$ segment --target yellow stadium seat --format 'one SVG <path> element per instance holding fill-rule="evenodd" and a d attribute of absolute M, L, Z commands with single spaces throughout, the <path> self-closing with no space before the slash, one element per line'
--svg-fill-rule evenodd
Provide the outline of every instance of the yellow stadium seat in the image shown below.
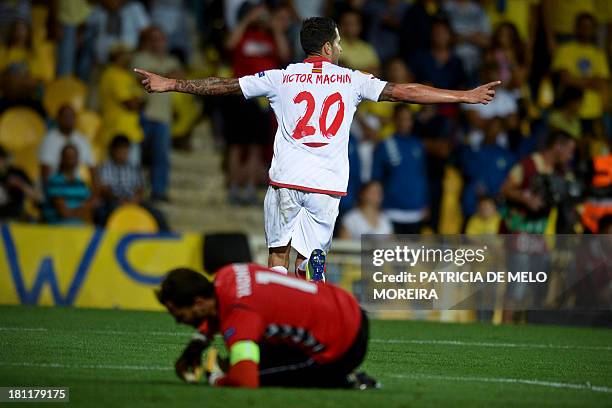
<path fill-rule="evenodd" d="M 154 218 L 147 210 L 140 206 L 133 204 L 125 204 L 118 208 L 112 213 L 107 222 L 106 229 L 109 230 L 121 232 L 131 232 L 152 233 L 159 232 L 159 228 Z"/>
<path fill-rule="evenodd" d="M 38 146 L 32 146 L 27 148 L 16 151 L 12 153 L 13 159 L 13 164 L 17 167 L 21 168 L 28 176 L 32 181 L 38 180 L 40 175 L 40 170 L 38 160 Z"/>
<path fill-rule="evenodd" d="M 544 77 L 540 83 L 538 90 L 537 99 L 537 105 L 542 109 L 546 109 L 552 106 L 554 102 L 554 87 L 552 81 L 550 77 Z"/>
<path fill-rule="evenodd" d="M 88 187 L 92 188 L 92 181 L 91 174 L 89 169 L 86 164 L 81 164 L 78 169 L 78 175 Z"/>
<path fill-rule="evenodd" d="M 84 107 L 87 95 L 87 88 L 85 84 L 77 78 L 71 77 L 64 77 L 47 84 L 43 98 L 43 105 L 48 114 L 52 117 L 56 117 L 58 111 L 61 106 L 68 104 L 72 106 L 78 114 L 84 109 Z"/>
<path fill-rule="evenodd" d="M 40 79 L 46 84 L 47 84 L 54 80 L 56 75 L 56 48 L 55 44 L 49 41 L 45 41 L 37 46 L 36 58 L 34 60 L 31 68 L 33 77 Z"/>
<path fill-rule="evenodd" d="M 12 108 L 4 112 L 0 118 L 0 144 L 10 152 L 14 154 L 18 151 L 38 147 L 44 136 L 46 129 L 43 118 L 36 112 L 28 108 L 19 107 Z"/>
<path fill-rule="evenodd" d="M 88 110 L 83 110 L 78 114 L 76 127 L 78 131 L 88 138 L 88 139 L 92 144 L 96 139 L 97 135 L 98 135 L 101 123 L 101 119 L 100 115 L 96 112 Z"/>
<path fill-rule="evenodd" d="M 104 146 L 101 146 L 97 139 L 101 125 L 101 116 L 96 112 L 88 110 L 83 110 L 78 114 L 76 128 L 81 133 L 88 139 L 91 144 L 95 162 L 100 163 L 104 155 Z"/>

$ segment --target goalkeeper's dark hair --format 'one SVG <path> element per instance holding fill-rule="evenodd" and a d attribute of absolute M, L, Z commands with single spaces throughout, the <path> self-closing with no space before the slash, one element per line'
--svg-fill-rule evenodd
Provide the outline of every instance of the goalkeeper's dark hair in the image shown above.
<path fill-rule="evenodd" d="M 336 37 L 336 29 L 337 25 L 333 19 L 326 17 L 310 17 L 303 21 L 300 33 L 300 42 L 304 52 L 308 55 L 319 55 L 326 42 L 333 43 Z"/>
<path fill-rule="evenodd" d="M 155 293 L 160 303 L 165 304 L 169 302 L 178 307 L 187 307 L 193 305 L 196 297 L 210 298 L 214 297 L 214 285 L 203 275 L 191 269 L 185 268 L 178 268 L 170 271 L 165 278 L 160 287 Z"/>

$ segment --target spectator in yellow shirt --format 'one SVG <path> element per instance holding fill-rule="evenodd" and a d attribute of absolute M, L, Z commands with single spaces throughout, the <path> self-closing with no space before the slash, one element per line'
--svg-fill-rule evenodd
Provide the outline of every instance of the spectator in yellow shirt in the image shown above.
<path fill-rule="evenodd" d="M 576 39 L 559 47 L 553 58 L 552 70 L 560 74 L 561 85 L 575 87 L 584 91 L 584 96 L 580 111 L 580 117 L 583 121 L 583 132 L 596 135 L 597 124 L 602 116 L 606 92 L 606 88 L 609 77 L 609 69 L 604 52 L 594 45 L 595 36 L 597 27 L 597 22 L 594 16 L 590 14 L 580 14 L 576 20 Z"/>
<path fill-rule="evenodd" d="M 584 92 L 578 88 L 572 87 L 566 87 L 555 102 L 555 108 L 550 114 L 548 120 L 549 127 L 553 130 L 558 130 L 566 132 L 580 144 L 582 137 L 582 124 L 580 120 L 580 110 L 582 103 Z"/>
<path fill-rule="evenodd" d="M 0 72 L 12 66 L 21 65 L 28 71 L 30 77 L 39 82 L 47 82 L 51 80 L 55 77 L 55 67 L 47 62 L 48 56 L 45 52 L 45 48 L 43 44 L 33 44 L 31 28 L 25 20 L 15 20 L 11 25 L 6 43 L 0 46 Z"/>
<path fill-rule="evenodd" d="M 490 22 L 495 30 L 501 23 L 511 23 L 515 25 L 521 38 L 531 49 L 536 37 L 536 33 L 538 26 L 538 7 L 541 0 L 511 0 L 507 1 L 491 0 L 482 0 L 482 5 L 489 18 Z"/>
<path fill-rule="evenodd" d="M 471 217 L 469 219 L 466 228 L 466 234 L 471 236 L 478 235 L 483 235 L 498 234 L 501 220 L 501 218 L 497 210 L 495 202 L 493 198 L 488 196 L 482 196 L 479 200 L 476 213 Z"/>
<path fill-rule="evenodd" d="M 555 52 L 558 46 L 573 39 L 576 18 L 581 14 L 587 13 L 594 15 L 596 12 L 595 0 L 542 0 L 542 11 L 544 27 L 550 52 Z"/>
<path fill-rule="evenodd" d="M 141 127 L 139 114 L 142 103 L 142 91 L 133 73 L 128 69 L 131 57 L 130 51 L 123 45 L 117 45 L 111 49 L 111 63 L 104 71 L 100 80 L 100 95 L 102 115 L 101 138 L 107 145 L 118 134 L 126 135 L 131 141 L 130 163 L 134 165 L 140 165 L 140 144 L 143 139 L 143 131 Z"/>
<path fill-rule="evenodd" d="M 365 115 L 372 115 L 377 117 L 381 126 L 379 134 L 381 139 L 385 139 L 392 135 L 395 131 L 394 116 L 394 112 L 396 105 L 401 104 L 401 102 L 378 103 L 370 101 L 363 101 L 359 107 L 359 113 Z M 410 71 L 402 59 L 398 57 L 390 59 L 385 65 L 386 78 L 389 82 L 398 83 L 407 83 L 414 82 L 414 76 Z M 421 105 L 411 104 L 409 108 L 413 111 L 419 110 Z"/>
<path fill-rule="evenodd" d="M 372 46 L 360 38 L 362 27 L 362 17 L 356 10 L 346 10 L 340 17 L 339 29 L 342 41 L 342 53 L 340 57 L 340 64 L 346 67 L 358 70 L 366 71 L 377 76 L 380 74 L 380 62 L 375 50 Z"/>
<path fill-rule="evenodd" d="M 0 114 L 11 107 L 20 106 L 26 106 L 35 110 L 43 116 L 47 115 L 39 99 L 40 89 L 43 80 L 48 79 L 43 69 L 43 57 L 32 44 L 31 29 L 24 20 L 15 20 L 11 25 L 4 43 L 0 45 Z"/>

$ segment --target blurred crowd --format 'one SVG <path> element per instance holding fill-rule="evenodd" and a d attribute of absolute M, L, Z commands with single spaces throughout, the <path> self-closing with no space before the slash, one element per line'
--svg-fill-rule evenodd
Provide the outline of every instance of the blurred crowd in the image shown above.
<path fill-rule="evenodd" d="M 559 233 L 596 232 L 612 213 L 612 126 L 609 65 L 612 52 L 612 1 L 603 0 L 191 0 L 71 0 L 33 1 L 7 0 L 0 2 L 0 76 L 0 219 L 38 218 L 47 222 L 95 222 L 102 226 L 117 207 L 129 202 L 139 204 L 165 226 L 164 216 L 155 205 L 169 200 L 170 149 L 192 149 L 191 133 L 200 118 L 210 118 L 215 146 L 223 153 L 229 205 L 260 205 L 261 189 L 266 183 L 276 123 L 267 101 L 230 97 L 196 97 L 184 94 L 144 94 L 131 68 L 137 67 L 171 77 L 244 76 L 305 59 L 298 40 L 301 20 L 310 16 L 331 16 L 337 21 L 342 41 L 341 65 L 368 72 L 390 82 L 418 82 L 442 88 L 467 89 L 496 79 L 503 82 L 491 104 L 422 106 L 397 103 L 362 103 L 354 119 L 349 144 L 350 176 L 348 195 L 342 199 L 337 235 L 354 239 L 365 233 L 465 232 L 473 234 L 506 232 Z M 36 142 L 31 135 L 39 117 L 44 135 Z M 84 102 L 72 97 L 79 84 L 85 85 Z M 15 120 L 23 125 L 13 136 Z"/>

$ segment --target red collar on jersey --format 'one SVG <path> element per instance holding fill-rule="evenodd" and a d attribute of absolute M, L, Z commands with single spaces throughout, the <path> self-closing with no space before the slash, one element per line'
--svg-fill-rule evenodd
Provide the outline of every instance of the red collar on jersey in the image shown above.
<path fill-rule="evenodd" d="M 321 56 L 312 56 L 307 58 L 302 62 L 307 63 L 325 62 L 332 63 L 332 61 L 328 58 Z"/>

